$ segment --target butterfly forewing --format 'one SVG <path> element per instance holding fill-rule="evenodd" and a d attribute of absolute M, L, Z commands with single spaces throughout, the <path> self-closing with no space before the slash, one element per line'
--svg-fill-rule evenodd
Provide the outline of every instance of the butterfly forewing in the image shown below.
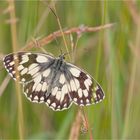
<path fill-rule="evenodd" d="M 97 103 L 103 100 L 104 98 L 104 93 L 102 89 L 98 83 L 88 74 L 81 69 L 72 64 L 68 63 L 67 64 L 67 68 L 70 73 L 70 80 L 69 84 L 70 82 L 71 91 L 69 93 L 71 97 L 75 104 L 76 103 L 78 105 L 82 106 L 89 105 L 95 103 Z"/>
<path fill-rule="evenodd" d="M 30 53 L 24 52 L 20 52 L 18 53 L 10 54 L 6 56 L 3 60 L 4 65 L 6 69 L 12 77 L 16 80 L 18 79 L 21 82 L 25 83 L 31 80 L 39 74 L 40 74 L 41 71 L 43 71 L 45 65 L 45 68 L 49 67 L 54 60 L 52 56 L 36 53 Z M 18 74 L 18 75 L 16 78 L 16 70 L 17 68 Z M 15 63 L 17 63 L 16 69 L 15 68 Z"/>

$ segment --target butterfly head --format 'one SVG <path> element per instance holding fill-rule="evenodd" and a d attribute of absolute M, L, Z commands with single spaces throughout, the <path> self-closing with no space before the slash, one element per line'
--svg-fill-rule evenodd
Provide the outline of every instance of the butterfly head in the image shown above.
<path fill-rule="evenodd" d="M 71 52 L 67 52 L 65 53 L 61 53 L 61 55 L 59 55 L 59 59 L 61 59 L 63 61 L 64 60 L 66 55 L 70 53 Z"/>
<path fill-rule="evenodd" d="M 59 54 L 59 59 L 63 61 L 65 58 L 65 54 L 61 54 L 60 56 Z"/>

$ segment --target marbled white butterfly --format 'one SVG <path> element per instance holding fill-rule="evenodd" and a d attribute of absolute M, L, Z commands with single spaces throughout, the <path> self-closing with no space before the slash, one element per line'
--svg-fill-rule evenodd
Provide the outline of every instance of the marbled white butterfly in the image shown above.
<path fill-rule="evenodd" d="M 64 59 L 64 55 L 60 55 L 57 59 L 49 55 L 40 53 L 19 52 L 17 53 L 10 54 L 4 57 L 3 62 L 5 67 L 8 72 L 12 77 L 15 80 L 17 80 L 23 85 L 24 93 L 29 100 L 33 102 L 41 103 L 45 103 L 51 108 L 56 111 L 60 111 L 66 109 L 70 107 L 72 103 L 74 103 L 80 106 L 84 106 L 99 102 L 103 100 L 105 96 L 103 91 L 99 84 L 88 74 L 84 71 L 76 66 L 70 63 L 65 62 Z M 17 63 L 16 67 L 17 66 L 15 71 L 15 65 Z M 16 76 L 16 71 L 18 74 L 18 76 Z"/>

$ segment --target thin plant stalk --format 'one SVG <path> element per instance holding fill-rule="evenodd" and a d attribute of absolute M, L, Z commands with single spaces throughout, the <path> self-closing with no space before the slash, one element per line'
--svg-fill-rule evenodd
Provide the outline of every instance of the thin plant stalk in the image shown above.
<path fill-rule="evenodd" d="M 18 106 L 18 124 L 19 134 L 19 138 L 22 139 L 24 138 L 24 124 L 23 126 L 24 122 L 23 117 L 22 100 L 20 92 L 20 87 L 18 83 L 19 82 L 14 83 L 16 84 L 16 88 L 15 86 L 17 98 L 18 103 L 17 108 Z M 11 32 L 12 44 L 13 50 L 14 52 L 18 50 L 17 36 L 16 23 L 17 22 L 13 23 L 11 22 L 10 24 L 11 28 Z M 13 19 L 16 19 L 15 11 L 15 7 L 14 0 L 10 0 L 9 2 L 8 0 L 9 6 L 13 7 L 13 8 L 10 12 L 10 20 L 13 21 Z M 16 65 L 15 63 L 15 69 L 17 72 L 16 67 L 17 63 Z"/>

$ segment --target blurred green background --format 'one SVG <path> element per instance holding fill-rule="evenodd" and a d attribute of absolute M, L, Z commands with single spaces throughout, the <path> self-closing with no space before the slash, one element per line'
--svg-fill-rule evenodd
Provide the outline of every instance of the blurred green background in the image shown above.
<path fill-rule="evenodd" d="M 75 60 L 76 65 L 88 71 L 100 84 L 104 90 L 106 96 L 104 101 L 98 104 L 89 106 L 84 108 L 89 124 L 93 139 L 140 139 L 140 122 L 139 124 L 140 112 L 140 66 L 139 62 L 140 58 L 140 1 L 113 1 L 109 0 L 103 1 L 71 1 L 18 1 L 14 2 L 17 21 L 16 23 L 17 41 L 18 46 L 17 51 L 21 49 L 30 41 L 34 38 L 43 38 L 52 33 L 60 29 L 56 18 L 47 5 L 55 5 L 57 14 L 63 29 L 77 27 L 83 24 L 87 26 L 95 27 L 110 23 L 115 23 L 113 27 L 96 32 L 88 33 L 84 33 L 79 40 L 77 46 Z M 44 104 L 30 103 L 22 93 L 22 87 L 18 95 L 15 90 L 16 83 L 11 79 L 5 89 L 1 94 L 0 99 L 0 139 L 22 139 L 20 138 L 29 139 L 69 139 L 71 130 L 79 107 L 73 104 L 70 109 L 60 112 L 55 112 L 50 109 Z M 10 16 L 13 12 L 12 3 L 8 1 L 0 1 L 0 56 L 13 52 L 13 41 L 15 29 L 11 30 L 14 20 L 9 22 Z M 60 45 L 65 53 L 66 51 L 62 37 L 55 40 L 42 48 L 58 57 L 60 53 Z M 2 84 L 7 75 L 1 61 L 0 84 Z M 90 139 L 89 133 L 83 133 L 79 131 L 78 139 Z M 43 52 L 41 49 L 34 48 L 29 51 Z M 73 42 L 75 43 L 77 35 L 73 34 Z M 71 45 L 70 41 L 68 41 L 68 46 L 69 50 Z M 1 92 L 5 88 L 0 85 Z M 10 6 L 11 10 L 7 11 Z M 69 36 L 65 36 L 68 40 Z M 69 61 L 68 56 L 67 59 Z"/>

